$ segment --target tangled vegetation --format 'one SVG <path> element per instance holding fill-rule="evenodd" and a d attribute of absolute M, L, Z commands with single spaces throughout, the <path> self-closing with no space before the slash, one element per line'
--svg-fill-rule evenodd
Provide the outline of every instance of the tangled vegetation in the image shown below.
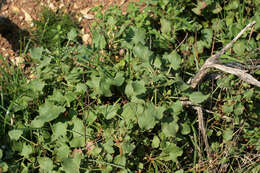
<path fill-rule="evenodd" d="M 26 57 L 29 52 L 30 65 L 23 69 L 6 63 L 2 65 L 0 73 L 0 172 L 66 172 L 70 173 L 89 172 L 177 172 L 260 172 L 260 88 L 242 81 L 239 77 L 213 69 L 195 89 L 189 83 L 208 58 L 227 44 L 250 22 L 257 21 L 253 30 L 245 32 L 218 60 L 222 63 L 234 63 L 248 67 L 257 67 L 245 69 L 258 80 L 260 72 L 257 66 L 259 61 L 260 33 L 260 3 L 256 0 L 213 1 L 209 0 L 193 2 L 189 0 L 170 1 L 166 0 L 151 0 L 129 4 L 126 14 L 118 7 L 111 8 L 103 13 L 99 12 L 102 7 L 97 7 L 91 10 L 96 14 L 92 27 L 92 45 L 82 45 L 78 39 L 79 29 L 72 19 L 51 13 L 51 18 L 44 18 L 36 23 L 36 28 L 32 42 L 38 46 L 23 50 Z M 198 121 L 198 110 L 202 110 L 204 127 L 206 140 Z"/>

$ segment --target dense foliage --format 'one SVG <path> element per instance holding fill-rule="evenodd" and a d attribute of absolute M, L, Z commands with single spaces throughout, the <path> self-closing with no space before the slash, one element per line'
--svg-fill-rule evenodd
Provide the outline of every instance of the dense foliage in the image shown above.
<path fill-rule="evenodd" d="M 44 33 L 56 39 L 45 39 L 37 29 L 35 33 L 40 37 L 34 37 L 38 46 L 30 49 L 31 66 L 24 71 L 6 63 L 1 68 L 0 87 L 0 145 L 0 172 L 118 172 L 205 172 L 214 170 L 226 172 L 260 172 L 259 160 L 260 154 L 260 89 L 243 82 L 236 76 L 223 73 L 219 79 L 203 81 L 197 89 L 192 89 L 188 83 L 211 54 L 219 50 L 233 39 L 240 30 L 253 20 L 257 22 L 252 33 L 246 32 L 221 58 L 222 62 L 238 62 L 242 64 L 249 65 L 259 57 L 260 19 L 259 2 L 255 0 L 214 1 L 210 0 L 194 2 L 187 0 L 172 1 L 166 0 L 150 0 L 146 2 L 130 3 L 125 13 L 118 7 L 111 8 L 103 13 L 100 12 L 101 6 L 91 10 L 97 14 L 92 26 L 92 45 L 84 46 L 78 42 L 76 25 L 67 30 L 54 23 L 64 24 L 67 18 L 57 17 L 49 26 L 44 19 L 37 22 L 38 30 L 45 26 Z M 207 157 L 204 144 L 198 126 L 197 112 L 191 108 L 181 105 L 184 100 L 202 105 L 210 148 L 211 158 Z M 259 79 L 259 70 L 251 70 L 250 73 Z M 213 75 L 218 71 L 212 71 Z"/>

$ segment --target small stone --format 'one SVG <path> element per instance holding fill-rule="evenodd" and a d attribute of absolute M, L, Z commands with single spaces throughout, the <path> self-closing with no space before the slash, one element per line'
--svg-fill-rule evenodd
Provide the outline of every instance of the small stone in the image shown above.
<path fill-rule="evenodd" d="M 73 7 L 74 9 L 78 9 L 79 7 L 77 3 L 74 3 Z"/>
<path fill-rule="evenodd" d="M 15 6 L 11 6 L 10 8 L 13 13 L 18 13 L 16 14 L 20 13 L 20 9 L 19 8 Z"/>
<path fill-rule="evenodd" d="M 24 13 L 25 17 L 25 21 L 32 26 L 33 26 L 32 19 L 32 18 L 23 8 L 22 10 Z"/>
<path fill-rule="evenodd" d="M 88 14 L 84 15 L 83 16 L 83 17 L 89 20 L 90 20 L 94 19 L 94 15 Z"/>
<path fill-rule="evenodd" d="M 81 14 L 84 15 L 88 14 L 88 12 L 89 12 L 91 8 L 87 7 L 88 8 L 85 8 L 81 10 L 80 11 Z"/>
<path fill-rule="evenodd" d="M 11 58 L 12 63 L 16 65 L 17 66 L 22 65 L 20 64 L 24 63 L 24 58 L 20 57 L 16 57 L 12 59 Z"/>
<path fill-rule="evenodd" d="M 89 43 L 89 41 L 90 35 L 88 34 L 84 34 L 82 37 L 83 42 L 85 45 Z"/>
<path fill-rule="evenodd" d="M 53 5 L 55 4 L 51 3 L 49 5 L 50 9 L 54 10 L 52 11 L 57 11 L 57 8 Z"/>

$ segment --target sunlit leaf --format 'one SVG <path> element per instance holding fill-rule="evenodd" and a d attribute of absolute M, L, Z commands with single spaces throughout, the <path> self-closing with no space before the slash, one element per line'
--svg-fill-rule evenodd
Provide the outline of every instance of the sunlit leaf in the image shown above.
<path fill-rule="evenodd" d="M 208 97 L 210 95 L 205 95 L 200 92 L 193 92 L 193 93 L 189 95 L 190 100 L 195 103 L 201 103 L 205 101 Z"/>
<path fill-rule="evenodd" d="M 29 158 L 29 155 L 32 154 L 33 150 L 32 146 L 30 145 L 28 145 L 25 143 L 24 142 L 22 150 L 20 154 L 26 158 Z"/>
<path fill-rule="evenodd" d="M 177 122 L 173 121 L 169 123 L 162 123 L 162 130 L 165 135 L 165 136 L 170 137 L 175 137 L 177 132 L 178 132 L 179 128 L 179 124 L 178 126 Z"/>
<path fill-rule="evenodd" d="M 130 97 L 131 96 L 136 96 L 142 94 L 144 94 L 146 92 L 145 83 L 142 79 L 141 81 L 132 81 L 128 82 L 127 87 L 126 85 L 125 91 L 126 95 Z"/>
<path fill-rule="evenodd" d="M 44 172 L 51 172 L 53 168 L 53 162 L 50 158 L 46 157 L 38 157 L 37 159 L 40 165 L 40 169 Z"/>
<path fill-rule="evenodd" d="M 59 123 L 54 124 L 53 129 L 52 141 L 53 140 L 55 140 L 59 138 L 60 137 L 66 137 L 67 131 L 67 123 L 57 122 Z"/>
<path fill-rule="evenodd" d="M 30 49 L 30 54 L 32 58 L 35 62 L 40 62 L 41 58 L 42 58 L 43 48 L 44 47 L 35 47 Z"/>
<path fill-rule="evenodd" d="M 141 28 L 136 28 L 134 31 L 134 36 L 132 40 L 134 44 L 136 44 L 140 42 L 140 43 L 144 44 L 145 42 L 145 37 L 146 33 L 145 29 Z"/>
<path fill-rule="evenodd" d="M 178 70 L 180 67 L 181 62 L 181 58 L 179 54 L 175 51 L 173 51 L 168 55 L 166 57 L 170 63 L 171 66 L 174 70 Z"/>
<path fill-rule="evenodd" d="M 154 148 L 158 148 L 160 144 L 160 140 L 158 136 L 154 136 L 152 142 L 152 147 Z"/>
<path fill-rule="evenodd" d="M 11 140 L 18 140 L 23 133 L 23 131 L 21 130 L 16 129 L 9 131 L 8 134 Z"/>
<path fill-rule="evenodd" d="M 69 40 L 75 41 L 74 40 L 76 39 L 77 35 L 77 33 L 75 29 L 73 27 L 70 31 L 70 33 L 69 31 L 67 35 L 68 39 Z"/>
<path fill-rule="evenodd" d="M 233 137 L 233 130 L 231 128 L 227 128 L 229 129 L 224 130 L 223 135 L 223 139 L 226 141 L 230 141 Z"/>
<path fill-rule="evenodd" d="M 66 173 L 79 173 L 79 165 L 76 164 L 73 158 L 67 158 L 63 160 L 62 165 L 63 168 Z"/>
<path fill-rule="evenodd" d="M 32 121 L 32 125 L 33 127 L 38 128 L 42 127 L 45 122 L 49 122 L 57 118 L 60 114 L 61 113 L 65 111 L 65 108 L 61 106 L 57 106 L 52 103 L 48 102 L 45 103 L 39 107 L 39 116 L 38 116 Z"/>
<path fill-rule="evenodd" d="M 162 18 L 161 20 L 160 18 L 161 27 L 161 31 L 163 34 L 167 34 L 171 32 L 171 27 L 172 23 L 168 20 L 164 18 Z"/>

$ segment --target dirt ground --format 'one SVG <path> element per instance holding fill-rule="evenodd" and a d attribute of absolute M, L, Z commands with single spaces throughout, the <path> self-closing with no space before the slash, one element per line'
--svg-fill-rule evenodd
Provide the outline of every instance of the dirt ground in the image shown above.
<path fill-rule="evenodd" d="M 9 59 L 14 62 L 19 58 L 19 50 L 22 44 L 25 44 L 19 37 L 22 33 L 26 34 L 25 30 L 32 26 L 32 20 L 35 19 L 37 20 L 38 14 L 42 6 L 47 6 L 54 10 L 63 9 L 73 16 L 77 16 L 77 20 L 80 22 L 82 29 L 81 31 L 82 35 L 82 39 L 86 45 L 89 41 L 90 36 L 89 33 L 89 28 L 90 24 L 94 19 L 94 14 L 90 14 L 89 11 L 92 7 L 99 5 L 103 5 L 104 10 L 113 5 L 117 5 L 125 9 L 129 2 L 135 2 L 139 0 L 1 0 L 0 3 L 0 53 L 5 57 Z"/>

